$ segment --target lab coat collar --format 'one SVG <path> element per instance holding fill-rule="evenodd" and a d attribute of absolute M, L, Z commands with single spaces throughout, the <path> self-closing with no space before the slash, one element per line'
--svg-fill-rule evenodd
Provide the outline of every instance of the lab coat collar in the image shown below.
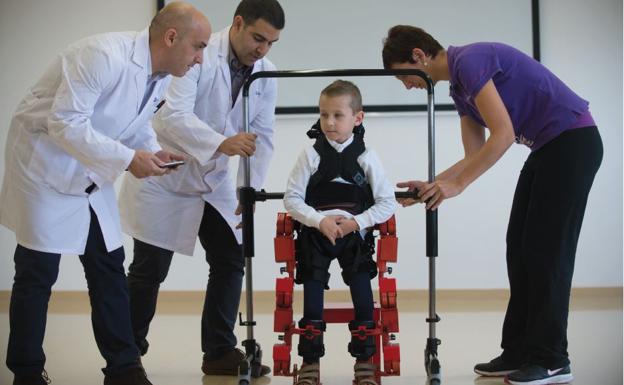
<path fill-rule="evenodd" d="M 152 72 L 151 63 L 151 54 L 149 48 L 149 29 L 145 28 L 136 35 L 134 47 L 134 51 L 132 57 L 132 61 L 140 67 L 146 69 L 149 74 L 153 73 Z"/>
<path fill-rule="evenodd" d="M 141 67 L 146 69 L 148 75 L 148 79 L 156 81 L 166 78 L 169 74 L 165 72 L 153 72 L 151 54 L 149 43 L 149 28 L 146 28 L 138 33 L 135 39 L 135 49 L 133 55 L 133 62 Z"/>
<path fill-rule="evenodd" d="M 220 71 L 228 90 L 231 90 L 231 82 L 229 66 L 228 60 L 227 60 L 229 52 L 229 30 L 231 26 L 225 28 L 219 32 L 220 36 L 220 39 L 218 43 L 218 49 L 217 53 L 219 60 Z"/>
<path fill-rule="evenodd" d="M 142 99 L 146 89 L 148 80 L 157 81 L 164 77 L 159 74 L 154 78 L 152 78 L 152 74 L 151 61 L 151 53 L 149 47 L 149 29 L 147 28 L 137 33 L 135 39 L 134 50 L 132 54 L 132 61 L 143 70 L 136 71 L 135 78 L 135 85 L 139 96 L 136 101 L 136 107 L 137 115 L 140 111 L 140 107 Z"/>
<path fill-rule="evenodd" d="M 218 55 L 220 58 L 227 61 L 227 57 L 229 52 L 229 44 L 230 46 L 229 37 L 229 31 L 231 27 L 230 25 L 219 32 L 221 36 L 220 37 Z"/>

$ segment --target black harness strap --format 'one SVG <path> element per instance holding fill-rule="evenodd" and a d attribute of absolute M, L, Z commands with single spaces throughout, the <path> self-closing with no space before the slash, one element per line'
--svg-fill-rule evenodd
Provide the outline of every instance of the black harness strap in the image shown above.
<path fill-rule="evenodd" d="M 320 125 L 318 121 L 307 134 L 311 137 L 317 139 L 313 147 L 320 156 L 320 162 L 317 170 L 310 178 L 306 191 L 306 203 L 312 207 L 326 209 L 328 204 L 337 204 L 346 203 L 355 204 L 360 207 L 353 214 L 359 214 L 374 204 L 372 192 L 364 171 L 357 161 L 358 157 L 365 151 L 364 136 L 364 128 L 361 124 L 353 129 L 354 137 L 352 143 L 341 152 L 336 151 L 330 144 L 320 129 Z M 332 182 L 337 176 L 352 184 L 348 184 Z M 327 202 L 332 200 L 335 202 Z"/>

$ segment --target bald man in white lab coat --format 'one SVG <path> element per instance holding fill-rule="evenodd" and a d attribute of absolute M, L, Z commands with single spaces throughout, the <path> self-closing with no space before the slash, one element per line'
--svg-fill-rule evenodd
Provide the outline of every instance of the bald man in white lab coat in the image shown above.
<path fill-rule="evenodd" d="M 151 118 L 161 105 L 171 74 L 182 77 L 194 64 L 201 63 L 211 32 L 210 24 L 204 15 L 188 4 L 176 3 L 160 11 L 148 28 L 140 32 L 109 33 L 88 37 L 73 44 L 59 54 L 18 106 L 11 123 L 6 146 L 4 179 L 0 200 L 0 223 L 16 233 L 17 245 L 14 258 L 16 270 L 11 298 L 10 325 L 7 365 L 14 374 L 14 385 L 47 385 L 48 376 L 44 369 L 45 355 L 42 346 L 45 330 L 47 308 L 52 286 L 57 278 L 61 254 L 78 254 L 84 267 L 92 306 L 92 321 L 97 345 L 106 362 L 104 385 L 150 384 L 141 366 L 131 327 L 119 217 L 113 183 L 126 169 L 136 177 L 159 176 L 171 172 L 164 163 L 185 158 L 160 148 L 150 123 Z"/>

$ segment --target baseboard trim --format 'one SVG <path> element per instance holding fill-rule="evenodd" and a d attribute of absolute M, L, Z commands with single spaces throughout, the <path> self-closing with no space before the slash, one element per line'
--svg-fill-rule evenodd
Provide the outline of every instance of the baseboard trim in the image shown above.
<path fill-rule="evenodd" d="M 451 312 L 460 312 L 499 311 L 505 309 L 509 295 L 507 289 L 441 289 L 436 291 L 436 304 L 438 313 Z M 570 306 L 572 310 L 622 310 L 623 287 L 602 287 L 600 288 L 573 288 Z M 163 291 L 159 294 L 158 313 L 165 314 L 201 314 L 204 297 L 204 291 Z M 53 291 L 49 306 L 49 312 L 68 314 L 90 312 L 88 293 L 84 291 Z M 421 312 L 428 312 L 428 292 L 424 290 L 399 290 L 397 294 L 397 300 L 400 311 Z M 273 312 L 276 294 L 272 291 L 256 291 L 254 295 L 254 308 L 257 313 Z M 350 302 L 349 292 L 345 290 L 330 290 L 325 293 L 325 302 Z M 10 297 L 10 291 L 0 291 L 0 313 L 8 313 Z M 294 308 L 295 312 L 301 312 L 302 291 L 295 291 Z M 241 304 L 241 312 L 245 310 L 244 302 L 245 294 L 243 293 Z"/>

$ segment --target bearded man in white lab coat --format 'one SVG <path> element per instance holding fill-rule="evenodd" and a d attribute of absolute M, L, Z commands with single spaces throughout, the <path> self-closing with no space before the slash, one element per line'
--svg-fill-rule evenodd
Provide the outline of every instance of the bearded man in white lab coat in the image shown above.
<path fill-rule="evenodd" d="M 276 98 L 276 79 L 260 79 L 251 84 L 249 120 L 251 133 L 245 133 L 242 124 L 242 105 L 241 88 L 246 78 L 253 72 L 275 70 L 273 64 L 264 58 L 284 27 L 285 19 L 282 8 L 276 0 L 242 0 L 236 10 L 231 26 L 213 35 L 204 53 L 204 62 L 190 70 L 186 77 L 173 80 L 166 97 L 167 103 L 155 118 L 153 123 L 162 147 L 185 154 L 188 162 L 176 173 L 160 178 L 137 179 L 126 176 L 120 195 L 123 230 L 134 238 L 134 259 L 129 269 L 128 277 L 131 299 L 131 316 L 137 344 L 144 355 L 148 348 L 147 336 L 150 323 L 154 315 L 159 287 L 167 275 L 174 252 L 192 256 L 198 236 L 205 251 L 210 270 L 202 317 L 201 344 L 203 355 L 202 371 L 209 375 L 237 375 L 238 366 L 245 354 L 236 347 L 237 341 L 233 332 L 240 299 L 244 269 L 240 230 L 235 228 L 240 221 L 235 179 L 227 170 L 230 156 L 251 156 L 251 185 L 258 190 L 264 181 L 273 149 L 272 141 Z M 265 375 L 271 370 L 264 366 L 251 373 Z M 238 171 L 241 178 L 242 160 Z"/>
<path fill-rule="evenodd" d="M 178 3 L 163 9 L 153 20 L 149 28 L 139 32 L 109 33 L 88 37 L 73 44 L 60 53 L 17 108 L 8 135 L 5 157 L 5 173 L 0 200 L 0 223 L 14 232 L 18 243 L 14 258 L 16 270 L 10 305 L 10 331 L 6 366 L 15 374 L 13 385 L 44 385 L 49 380 L 44 368 L 45 356 L 42 346 L 45 330 L 47 308 L 52 286 L 57 278 L 61 253 L 79 254 L 85 271 L 92 308 L 92 322 L 97 345 L 106 362 L 104 385 L 150 384 L 140 363 L 138 350 L 132 333 L 119 218 L 113 183 L 126 169 L 138 178 L 168 174 L 163 163 L 185 158 L 162 149 L 149 122 L 160 105 L 171 75 L 182 76 L 194 65 L 203 61 L 203 50 L 210 38 L 211 28 L 205 16 L 187 4 Z"/>

